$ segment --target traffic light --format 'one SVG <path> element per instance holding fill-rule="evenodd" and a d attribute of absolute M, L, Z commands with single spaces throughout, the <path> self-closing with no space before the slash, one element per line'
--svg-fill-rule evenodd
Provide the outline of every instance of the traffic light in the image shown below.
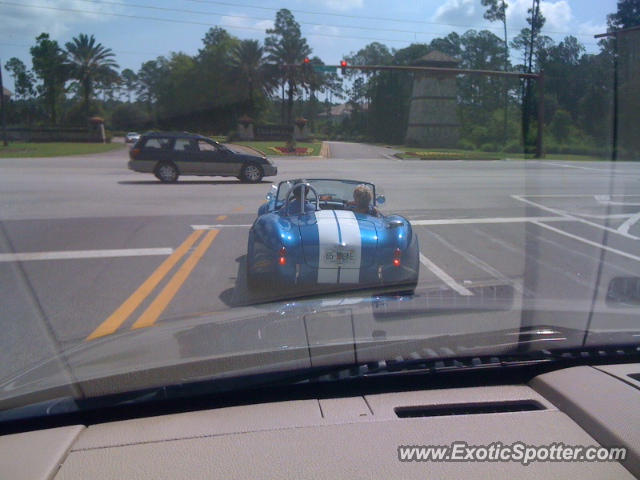
<path fill-rule="evenodd" d="M 346 60 L 341 60 L 340 64 L 341 68 L 341 72 L 343 76 L 344 74 L 345 76 L 346 70 L 347 65 L 348 65 Z"/>
<path fill-rule="evenodd" d="M 304 78 L 307 79 L 307 76 L 311 74 L 312 70 L 311 60 L 307 57 L 305 57 L 301 65 L 301 70 Z"/>

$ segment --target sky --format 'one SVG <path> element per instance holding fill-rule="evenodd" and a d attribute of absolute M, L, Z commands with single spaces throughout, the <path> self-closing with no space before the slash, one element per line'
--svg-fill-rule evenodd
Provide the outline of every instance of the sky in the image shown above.
<path fill-rule="evenodd" d="M 11 57 L 18 57 L 31 67 L 29 48 L 40 33 L 47 32 L 62 46 L 80 33 L 94 34 L 98 42 L 113 50 L 121 69 L 130 68 L 137 71 L 143 62 L 173 52 L 197 53 L 205 33 L 210 27 L 221 26 L 239 38 L 265 39 L 265 29 L 272 27 L 277 9 L 287 8 L 292 11 L 312 49 L 326 64 L 337 64 L 342 57 L 376 40 L 398 50 L 412 43 L 425 43 L 454 31 L 461 34 L 470 29 L 489 29 L 502 38 L 502 24 L 489 22 L 483 18 L 484 8 L 479 0 L 421 0 L 400 1 L 378 0 L 51 0 L 0 0 L 0 61 L 3 65 Z M 557 42 L 568 35 L 574 35 L 585 45 L 587 52 L 596 53 L 598 49 L 594 34 L 606 32 L 606 15 L 616 10 L 616 0 L 546 0 L 541 2 L 542 13 L 547 19 L 543 32 Z M 509 39 L 513 38 L 526 23 L 527 11 L 533 0 L 508 0 L 507 19 Z M 13 91 L 13 81 L 3 68 L 4 86 Z"/>

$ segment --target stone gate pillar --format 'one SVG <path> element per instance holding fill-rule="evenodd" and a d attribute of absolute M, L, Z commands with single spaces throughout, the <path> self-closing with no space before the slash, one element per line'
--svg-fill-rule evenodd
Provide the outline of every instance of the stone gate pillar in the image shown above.
<path fill-rule="evenodd" d="M 416 72 L 414 76 L 408 123 L 405 141 L 407 145 L 431 148 L 456 148 L 459 137 L 459 123 L 457 117 L 457 99 L 456 76 L 450 73 Z M 419 66 L 449 68 L 456 68 L 460 61 L 439 51 L 433 51 L 415 62 L 414 65 Z"/>

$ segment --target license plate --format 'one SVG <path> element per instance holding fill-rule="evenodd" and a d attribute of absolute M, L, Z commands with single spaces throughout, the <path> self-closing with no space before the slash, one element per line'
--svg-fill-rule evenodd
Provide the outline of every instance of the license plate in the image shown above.
<path fill-rule="evenodd" d="M 325 259 L 327 263 L 337 265 L 346 265 L 353 264 L 355 260 L 355 253 L 354 249 L 342 248 L 338 248 L 334 249 L 330 249 L 325 251 Z"/>

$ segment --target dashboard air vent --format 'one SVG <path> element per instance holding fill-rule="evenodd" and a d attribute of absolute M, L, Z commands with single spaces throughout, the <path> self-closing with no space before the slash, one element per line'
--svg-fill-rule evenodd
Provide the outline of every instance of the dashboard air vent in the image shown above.
<path fill-rule="evenodd" d="M 518 400 L 514 401 L 488 402 L 436 405 L 422 406 L 395 407 L 394 411 L 399 418 L 429 417 L 438 416 L 466 415 L 517 412 L 527 411 L 544 410 L 544 406 L 537 402 L 532 400 Z"/>

